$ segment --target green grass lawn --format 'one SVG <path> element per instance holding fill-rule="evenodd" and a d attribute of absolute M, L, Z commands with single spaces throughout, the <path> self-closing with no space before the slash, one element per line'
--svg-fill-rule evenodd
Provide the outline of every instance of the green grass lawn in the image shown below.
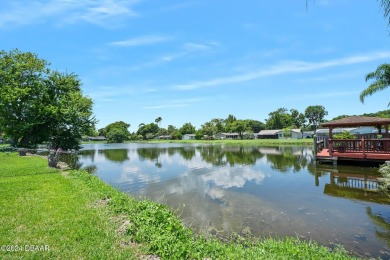
<path fill-rule="evenodd" d="M 23 251 L 15 252 L 7 252 L 5 248 L 0 249 L 0 258 L 14 259 L 18 258 L 35 259 L 51 258 L 74 259 L 108 259 L 112 257 L 117 258 L 132 258 L 134 250 L 130 247 L 122 247 L 123 237 L 116 232 L 116 225 L 107 207 L 98 206 L 102 195 L 92 189 L 83 181 L 75 177 L 65 176 L 62 172 L 47 167 L 47 161 L 37 156 L 20 157 L 15 153 L 10 154 L 0 153 L 0 188 L 1 192 L 0 201 L 1 208 L 0 213 L 0 245 L 21 246 Z M 49 251 L 24 251 L 30 248 L 25 245 L 48 246 Z"/>
<path fill-rule="evenodd" d="M 8 154 L 0 153 L 0 235 L 0 259 L 119 259 L 144 258 L 153 254 L 165 259 L 335 259 L 352 259 L 342 250 L 331 251 L 311 241 L 304 242 L 294 238 L 287 238 L 278 240 L 268 239 L 244 238 L 236 235 L 224 243 L 214 237 L 203 238 L 182 225 L 181 221 L 165 206 L 148 200 L 137 201 L 106 184 L 98 178 L 83 171 L 64 172 L 47 168 L 47 160 L 37 156 L 20 157 L 15 153 Z M 21 247 L 22 251 L 6 251 L 16 245 Z M 31 251 L 30 249 L 49 249 L 46 251 Z"/>

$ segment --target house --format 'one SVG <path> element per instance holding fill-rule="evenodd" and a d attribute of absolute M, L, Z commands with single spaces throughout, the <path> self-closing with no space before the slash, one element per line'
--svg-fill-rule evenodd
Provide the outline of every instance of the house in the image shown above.
<path fill-rule="evenodd" d="M 282 137 L 283 135 L 282 130 L 278 129 L 279 130 L 262 130 L 257 134 L 257 138 L 260 139 L 278 139 Z"/>
<path fill-rule="evenodd" d="M 183 140 L 195 140 L 196 139 L 196 135 L 194 134 L 184 134 L 182 137 Z"/>
<path fill-rule="evenodd" d="M 303 135 L 301 129 L 290 129 L 288 133 L 285 132 L 281 129 L 277 129 L 275 130 L 262 130 L 257 134 L 257 138 L 260 139 L 279 139 L 283 138 L 288 137 L 292 139 L 302 139 L 303 137 Z"/>
<path fill-rule="evenodd" d="M 302 130 L 300 129 L 290 129 L 291 135 L 291 139 L 302 139 L 303 137 Z"/>
<path fill-rule="evenodd" d="M 215 135 L 215 138 L 218 139 L 239 139 L 239 134 L 237 133 L 219 133 Z"/>

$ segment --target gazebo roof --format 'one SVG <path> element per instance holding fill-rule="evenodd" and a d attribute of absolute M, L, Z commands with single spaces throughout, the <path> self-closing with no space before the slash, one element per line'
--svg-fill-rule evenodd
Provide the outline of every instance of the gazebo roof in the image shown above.
<path fill-rule="evenodd" d="M 331 128 L 338 127 L 347 127 L 356 126 L 354 127 L 361 126 L 375 126 L 386 125 L 390 125 L 390 118 L 371 117 L 357 116 L 351 116 L 353 117 L 349 117 L 331 121 L 321 124 L 322 127 L 333 127 Z"/>

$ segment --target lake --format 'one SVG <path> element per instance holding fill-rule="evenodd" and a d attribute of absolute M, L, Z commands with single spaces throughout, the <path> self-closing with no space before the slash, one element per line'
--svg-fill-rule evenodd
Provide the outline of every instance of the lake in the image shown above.
<path fill-rule="evenodd" d="M 279 238 L 290 236 L 313 240 L 318 243 L 332 248 L 339 244 L 363 257 L 379 257 L 390 260 L 390 199 L 375 191 L 377 187 L 376 177 L 378 177 L 377 168 L 371 167 L 320 165 L 314 163 L 312 147 L 292 146 L 273 146 L 275 147 L 193 144 L 178 144 L 166 143 L 154 144 L 128 143 L 126 144 L 91 144 L 83 145 L 79 161 L 84 167 L 91 166 L 96 169 L 95 174 L 107 183 L 137 198 L 148 198 L 167 205 L 178 214 L 185 224 L 198 232 L 219 234 L 225 236 L 233 232 L 258 236 Z"/>

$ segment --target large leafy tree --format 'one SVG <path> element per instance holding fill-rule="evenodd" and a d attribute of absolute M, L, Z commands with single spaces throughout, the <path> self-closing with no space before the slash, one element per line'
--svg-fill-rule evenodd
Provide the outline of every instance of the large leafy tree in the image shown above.
<path fill-rule="evenodd" d="M 282 129 L 286 127 L 288 127 L 292 125 L 292 120 L 291 116 L 286 108 L 280 108 L 276 110 L 270 113 L 269 112 L 269 117 L 266 121 L 266 128 L 269 129 Z"/>
<path fill-rule="evenodd" d="M 227 125 L 228 130 L 231 132 L 239 133 L 238 134 L 240 139 L 243 139 L 244 135 L 244 132 L 248 131 L 252 130 L 251 129 L 247 121 L 245 120 L 237 120 L 237 119 Z"/>
<path fill-rule="evenodd" d="M 305 109 L 305 117 L 308 119 L 309 123 L 313 125 L 314 129 L 315 132 L 318 127 L 318 126 L 322 121 L 324 118 L 328 113 L 323 106 L 317 105 L 315 106 L 310 106 Z"/>
<path fill-rule="evenodd" d="M 129 133 L 128 129 L 130 126 L 130 124 L 128 124 L 122 121 L 118 121 L 108 125 L 104 128 L 100 130 L 100 134 L 106 137 L 109 143 L 120 143 L 128 139 L 128 136 L 130 136 L 130 131 Z"/>
<path fill-rule="evenodd" d="M 390 87 L 390 64 L 381 64 L 376 70 L 376 71 L 369 73 L 366 76 L 366 81 L 368 81 L 373 80 L 373 81 L 366 89 L 361 92 L 360 96 L 360 100 L 363 104 L 366 97 L 384 89 Z"/>
<path fill-rule="evenodd" d="M 187 134 L 195 134 L 196 130 L 194 126 L 189 122 L 185 123 L 184 123 L 182 127 L 179 130 L 179 131 L 182 135 Z"/>
<path fill-rule="evenodd" d="M 143 139 L 151 139 L 158 135 L 159 128 L 157 124 L 153 123 L 147 124 L 143 124 L 143 123 L 139 125 L 139 129 L 137 131 L 137 135 L 142 135 L 143 137 Z"/>
<path fill-rule="evenodd" d="M 13 145 L 21 147 L 33 147 L 42 142 L 50 142 L 54 148 L 71 149 L 78 149 L 83 134 L 89 132 L 96 122 L 92 114 L 92 100 L 82 94 L 81 83 L 77 75 L 52 71 L 47 67 L 51 64 L 32 53 L 28 52 L 24 53 L 16 49 L 7 52 L 0 51 L 0 128 L 11 141 Z"/>
<path fill-rule="evenodd" d="M 305 115 L 299 112 L 298 110 L 294 109 L 290 109 L 290 112 L 292 123 L 291 127 L 298 128 L 304 127 L 304 125 L 306 121 Z"/>

